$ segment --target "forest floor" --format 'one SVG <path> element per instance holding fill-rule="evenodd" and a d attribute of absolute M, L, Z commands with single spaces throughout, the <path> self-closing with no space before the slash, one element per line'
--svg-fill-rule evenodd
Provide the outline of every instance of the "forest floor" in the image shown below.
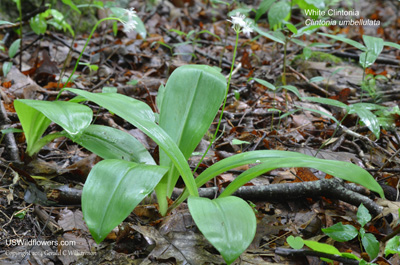
<path fill-rule="evenodd" d="M 384 244 L 399 226 L 400 146 L 400 50 L 385 46 L 375 63 L 365 70 L 358 63 L 360 51 L 348 44 L 314 33 L 298 38 L 305 43 L 324 43 L 332 46 L 312 48 L 311 57 L 305 60 L 302 46 L 290 41 L 286 47 L 254 32 L 250 37 L 240 34 L 234 71 L 218 138 L 199 167 L 198 174 L 216 162 L 234 154 L 256 150 L 283 150 L 297 152 L 325 159 L 350 162 L 367 170 L 383 187 L 386 200 L 365 189 L 355 189 L 363 194 L 374 217 L 364 229 Z M 66 138 L 57 138 L 32 158 L 25 153 L 26 145 L 23 132 L 2 134 L 0 169 L 0 264 L 225 264 L 217 250 L 201 235 L 184 203 L 163 218 L 158 212 L 157 204 L 150 199 L 140 204 L 124 222 L 112 231 L 101 244 L 95 243 L 84 221 L 80 205 L 83 186 L 91 168 L 102 159 Z M 193 6 L 180 6 L 181 0 L 151 5 L 151 1 L 131 1 L 128 7 L 134 7 L 147 29 L 147 37 L 143 38 L 136 32 L 124 33 L 120 23 L 117 36 L 113 34 L 112 25 L 105 23 L 99 26 L 83 55 L 74 80 L 67 86 L 100 93 L 106 87 L 114 87 L 118 92 L 143 101 L 156 110 L 155 103 L 158 89 L 178 67 L 188 64 L 202 64 L 219 67 L 225 76 L 229 76 L 235 43 L 235 33 L 229 21 L 232 10 L 239 9 L 253 19 L 261 1 L 236 2 L 229 4 L 201 1 L 184 1 Z M 257 231 L 253 242 L 234 264 L 324 264 L 318 254 L 304 251 L 291 252 L 286 240 L 291 235 L 320 242 L 333 243 L 320 229 L 341 222 L 359 227 L 356 214 L 359 201 L 317 187 L 314 194 L 288 193 L 283 186 L 281 195 L 270 197 L 257 191 L 257 187 L 279 184 L 301 183 L 324 180 L 329 175 L 311 168 L 285 168 L 269 172 L 251 181 L 237 195 L 251 202 L 257 215 Z M 31 32 L 29 26 L 24 25 L 22 54 L 10 59 L 7 50 L 0 52 L 0 65 L 12 60 L 13 66 L 6 77 L 1 77 L 1 129 L 22 129 L 13 105 L 15 99 L 55 100 L 60 90 L 59 80 L 70 74 L 89 35 L 78 33 L 74 41 L 70 34 L 49 30 L 39 36 Z M 333 9 L 358 10 L 361 17 L 380 21 L 380 26 L 332 26 L 319 28 L 317 32 L 342 35 L 363 44 L 363 34 L 400 44 L 400 4 L 394 1 L 343 1 Z M 131 134 L 141 141 L 154 157 L 158 156 L 158 146 L 142 132 L 125 121 L 92 103 L 85 103 L 94 109 L 96 123 L 120 129 Z M 373 108 L 371 120 L 361 118 L 356 114 L 349 114 L 342 108 L 303 99 L 313 97 L 335 99 L 349 106 L 362 102 L 374 103 L 386 107 L 383 112 Z M 227 172 L 206 183 L 204 192 L 216 197 L 214 186 L 220 191 L 250 166 L 244 166 Z M 218 116 L 189 161 L 192 170 L 197 164 L 210 142 L 218 121 Z M 349 252 L 368 259 L 357 238 L 346 242 L 333 244 L 342 252 Z M 277 87 L 282 85 L 283 65 L 286 60 L 286 84 L 296 87 L 298 92 L 284 89 L 271 90 L 255 79 L 267 81 Z M 399 254 L 384 256 L 382 250 L 375 262 L 379 264 L 400 264 Z M 298 8 L 293 8 L 292 24 L 304 23 L 305 18 Z M 9 26 L 0 25 L 1 36 L 11 38 L 10 43 L 19 37 L 15 34 L 9 37 Z M 269 31 L 267 15 L 262 15 L 257 23 L 265 32 Z M 51 124 L 44 134 L 62 131 L 58 125 Z M 68 100 L 74 97 L 72 93 L 63 91 L 60 100 Z M 181 192 L 184 185 L 180 180 L 175 193 Z M 361 87 L 363 77 L 368 79 L 368 85 Z M 248 187 L 254 188 L 254 194 L 245 193 Z M 90 70 L 87 65 L 97 65 L 98 69 Z M 105 12 L 97 12 L 98 19 L 103 17 Z"/>

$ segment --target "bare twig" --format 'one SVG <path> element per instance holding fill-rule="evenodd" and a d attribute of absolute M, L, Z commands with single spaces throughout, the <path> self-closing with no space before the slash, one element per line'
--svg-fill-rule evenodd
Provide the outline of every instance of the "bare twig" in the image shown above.
<path fill-rule="evenodd" d="M 317 85 L 313 83 L 310 83 L 308 78 L 294 69 L 290 66 L 287 66 L 289 70 L 290 70 L 304 80 L 311 86 L 323 94 L 323 95 L 328 96 L 332 96 L 332 94 L 327 91 L 323 88 L 322 88 Z"/>
<path fill-rule="evenodd" d="M 11 160 L 15 162 L 20 162 L 19 152 L 13 133 L 9 133 L 5 134 L 5 140 L 7 149 L 8 149 Z M 4 129 L 9 128 L 11 122 L 7 116 L 7 113 L 4 107 L 3 102 L 1 99 L 0 106 L 0 129 Z"/>

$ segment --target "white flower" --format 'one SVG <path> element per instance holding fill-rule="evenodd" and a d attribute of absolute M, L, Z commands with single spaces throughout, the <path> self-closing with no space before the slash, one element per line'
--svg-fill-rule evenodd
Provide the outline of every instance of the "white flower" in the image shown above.
<path fill-rule="evenodd" d="M 133 7 L 131 8 L 128 10 L 129 9 L 125 9 L 126 14 L 129 18 L 134 17 L 136 17 L 136 12 Z"/>
<path fill-rule="evenodd" d="M 250 37 L 250 33 L 254 31 L 253 30 L 249 25 L 247 22 L 246 24 L 243 28 L 243 33 L 247 35 L 249 37 Z"/>
<path fill-rule="evenodd" d="M 235 31 L 239 33 L 242 32 L 248 36 L 250 36 L 250 33 L 254 31 L 253 30 L 249 22 L 245 20 L 246 16 L 238 12 L 235 14 L 237 15 L 231 16 L 232 20 L 227 20 L 233 24 L 232 27 Z"/>
<path fill-rule="evenodd" d="M 125 9 L 125 12 L 126 14 L 124 18 L 121 22 L 123 23 L 124 27 L 123 31 L 126 33 L 127 33 L 136 29 L 136 25 L 138 24 L 133 18 L 137 17 L 136 12 L 135 10 L 134 12 L 134 8 L 130 8 L 129 10 L 127 9 Z"/>
<path fill-rule="evenodd" d="M 231 27 L 235 28 L 236 24 L 237 25 L 241 27 L 244 27 L 246 24 L 245 20 L 244 22 L 245 17 L 246 16 L 240 13 L 238 11 L 235 16 L 231 16 L 232 20 L 227 20 L 229 21 L 234 25 Z"/>

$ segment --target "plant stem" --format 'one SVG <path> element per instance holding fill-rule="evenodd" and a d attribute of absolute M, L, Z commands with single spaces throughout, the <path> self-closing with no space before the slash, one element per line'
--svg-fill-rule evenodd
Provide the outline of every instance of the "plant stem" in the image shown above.
<path fill-rule="evenodd" d="M 224 100 L 222 108 L 217 127 L 212 139 L 211 139 L 210 143 L 207 148 L 199 162 L 193 172 L 193 174 L 196 172 L 200 164 L 201 164 L 209 150 L 213 144 L 215 140 L 218 133 L 219 129 L 223 116 L 224 110 L 226 105 L 227 97 L 231 81 L 232 73 L 234 68 L 234 64 L 236 57 L 239 35 L 240 32 L 236 31 L 236 37 L 233 55 L 231 67 L 229 77 L 228 76 L 227 88 L 226 88 Z"/>
<path fill-rule="evenodd" d="M 22 71 L 22 50 L 23 40 L 22 27 L 23 23 L 22 18 L 22 13 L 21 0 L 18 0 L 19 3 L 17 5 L 19 13 L 20 25 L 20 30 L 19 34 L 20 38 L 20 45 L 19 50 L 20 48 L 19 59 L 20 59 L 19 70 Z"/>
<path fill-rule="evenodd" d="M 283 67 L 282 84 L 286 86 L 287 82 L 286 84 L 286 60 L 287 50 L 287 46 L 288 40 L 286 36 L 285 38 L 284 50 Z"/>
<path fill-rule="evenodd" d="M 58 100 L 63 90 L 67 85 L 70 81 L 76 70 L 79 64 L 81 57 L 82 57 L 85 50 L 95 31 L 100 24 L 105 21 L 110 20 L 115 20 L 123 22 L 118 18 L 112 17 L 106 17 L 108 18 L 104 18 L 98 21 L 93 28 L 84 46 L 77 60 L 74 68 L 72 72 L 69 76 L 68 80 L 65 82 L 63 87 L 58 94 L 56 100 Z"/>

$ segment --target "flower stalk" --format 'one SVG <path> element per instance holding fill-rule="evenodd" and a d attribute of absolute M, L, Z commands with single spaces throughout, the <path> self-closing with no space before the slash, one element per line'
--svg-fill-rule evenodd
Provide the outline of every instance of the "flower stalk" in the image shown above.
<path fill-rule="evenodd" d="M 227 97 L 235 64 L 236 57 L 239 37 L 239 34 L 242 32 L 249 37 L 251 32 L 253 32 L 250 24 L 245 19 L 245 15 L 241 14 L 238 11 L 235 16 L 231 16 L 231 20 L 227 20 L 232 23 L 232 28 L 235 30 L 236 34 L 235 44 L 234 48 L 232 61 L 226 89 L 225 94 L 224 100 L 218 122 L 217 127 L 213 136 L 207 148 L 199 162 L 193 172 L 193 174 L 196 172 L 200 164 L 201 164 L 209 150 L 213 144 L 219 131 L 225 108 L 227 100 Z"/>
<path fill-rule="evenodd" d="M 103 22 L 109 20 L 116 20 L 122 23 L 124 27 L 123 32 L 127 33 L 136 29 L 137 22 L 132 19 L 137 16 L 135 10 L 134 12 L 134 8 L 130 8 L 132 9 L 125 9 L 125 15 L 123 18 L 111 17 L 104 18 L 98 21 L 92 29 L 92 30 L 77 60 L 74 68 L 72 72 L 69 76 L 67 81 L 65 82 L 63 87 L 58 94 L 56 100 L 60 97 L 61 93 L 70 81 L 76 71 L 77 68 L 80 62 L 81 58 L 83 54 L 98 26 Z"/>

